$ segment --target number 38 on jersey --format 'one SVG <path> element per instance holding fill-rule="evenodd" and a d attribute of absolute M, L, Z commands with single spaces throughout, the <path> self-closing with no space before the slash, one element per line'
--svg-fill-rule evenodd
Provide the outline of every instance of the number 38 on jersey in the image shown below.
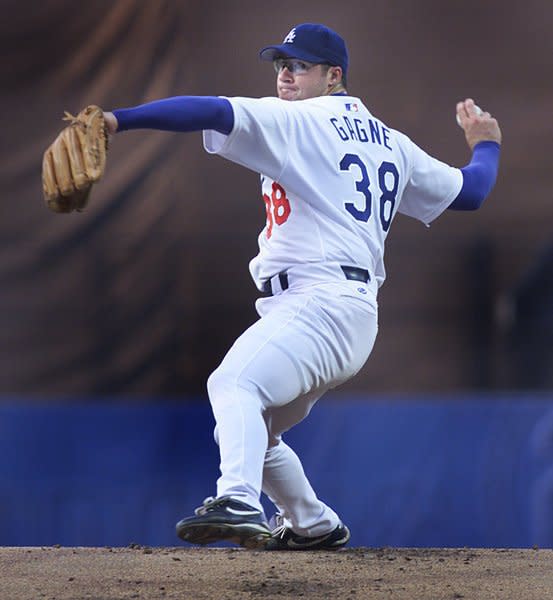
<path fill-rule="evenodd" d="M 347 171 L 353 174 L 356 191 L 360 194 L 359 202 L 344 201 L 345 208 L 357 221 L 368 222 L 372 215 L 372 201 L 371 182 L 366 165 L 357 154 L 345 154 L 339 164 L 340 171 Z M 383 230 L 387 232 L 390 226 L 396 201 L 399 184 L 399 173 L 395 164 L 384 160 L 378 168 L 377 174 L 379 193 L 379 212 L 378 217 Z"/>

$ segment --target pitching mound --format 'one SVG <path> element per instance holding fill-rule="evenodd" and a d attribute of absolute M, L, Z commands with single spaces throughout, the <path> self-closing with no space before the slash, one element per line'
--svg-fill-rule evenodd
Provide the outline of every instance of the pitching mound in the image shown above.
<path fill-rule="evenodd" d="M 380 549 L 356 548 L 334 552 L 258 552 L 239 549 L 151 548 L 134 545 L 128 548 L 0 548 L 1 599 L 98 600 L 142 599 L 147 600 L 185 600 L 290 599 L 307 598 L 317 600 L 340 599 L 449 600 L 465 598 L 472 600 L 510 599 L 543 600 L 553 597 L 553 550 L 423 549 Z"/>

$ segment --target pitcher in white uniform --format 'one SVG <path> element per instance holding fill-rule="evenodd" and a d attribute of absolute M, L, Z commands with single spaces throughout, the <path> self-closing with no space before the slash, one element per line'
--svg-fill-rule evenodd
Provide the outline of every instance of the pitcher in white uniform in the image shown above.
<path fill-rule="evenodd" d="M 408 138 L 373 115 L 360 98 L 349 95 L 346 88 L 348 54 L 343 37 L 322 24 L 306 23 L 294 27 L 279 44 L 263 48 L 260 58 L 273 62 L 277 75 L 277 98 L 176 97 L 105 113 L 110 132 L 141 128 L 187 131 L 203 130 L 205 149 L 260 173 L 267 222 L 259 235 L 259 252 L 250 264 L 250 272 L 260 292 L 266 294 L 255 302 L 260 318 L 237 339 L 206 384 L 216 423 L 215 437 L 222 457 L 216 495 L 206 499 L 193 515 L 176 523 L 177 534 L 185 541 L 202 545 L 226 539 L 247 547 L 274 550 L 339 549 L 348 542 L 351 533 L 334 510 L 318 498 L 304 472 L 299 458 L 283 439 L 284 433 L 307 416 L 317 400 L 326 392 L 353 377 L 363 367 L 372 350 L 378 327 L 377 293 L 385 278 L 384 244 L 397 211 L 429 224 L 446 209 L 475 210 L 493 188 L 497 174 L 501 133 L 496 120 L 487 112 L 478 113 L 471 98 L 457 104 L 457 113 L 473 156 L 471 162 L 460 170 L 431 157 Z M 263 491 L 275 505 L 275 515 L 268 523 L 260 499 Z"/>

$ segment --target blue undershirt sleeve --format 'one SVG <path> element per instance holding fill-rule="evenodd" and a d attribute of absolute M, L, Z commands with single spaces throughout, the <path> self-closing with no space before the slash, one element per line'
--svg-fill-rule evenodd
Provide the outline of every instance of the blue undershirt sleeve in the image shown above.
<path fill-rule="evenodd" d="M 118 121 L 118 132 L 133 129 L 153 129 L 180 132 L 186 132 L 206 130 L 215 130 L 226 135 L 230 133 L 234 125 L 234 114 L 231 103 L 225 98 L 206 96 L 178 96 L 155 101 L 134 107 L 112 110 Z"/>
<path fill-rule="evenodd" d="M 484 141 L 475 145 L 471 162 L 466 166 L 461 169 L 463 177 L 463 182 L 462 187 L 458 195 L 448 208 L 454 210 L 475 210 L 479 208 L 492 189 L 496 181 L 499 163 L 500 147 L 498 143 L 491 141 Z"/>

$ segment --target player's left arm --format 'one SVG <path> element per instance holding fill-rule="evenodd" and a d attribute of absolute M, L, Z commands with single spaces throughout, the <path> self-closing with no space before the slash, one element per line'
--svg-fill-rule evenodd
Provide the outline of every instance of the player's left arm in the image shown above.
<path fill-rule="evenodd" d="M 458 122 L 464 131 L 467 143 L 473 152 L 471 162 L 461 169 L 463 180 L 461 191 L 448 208 L 454 210 L 475 210 L 479 208 L 494 186 L 497 177 L 502 136 L 497 120 L 487 112 L 479 112 L 471 98 L 457 104 L 457 110 Z"/>
<path fill-rule="evenodd" d="M 209 96 L 178 96 L 154 101 L 136 107 L 117 109 L 112 112 L 105 112 L 104 116 L 109 133 L 113 134 L 117 132 L 134 129 L 152 129 L 179 132 L 188 132 L 212 129 L 228 135 L 232 130 L 234 125 L 234 114 L 230 102 L 225 98 Z"/>

